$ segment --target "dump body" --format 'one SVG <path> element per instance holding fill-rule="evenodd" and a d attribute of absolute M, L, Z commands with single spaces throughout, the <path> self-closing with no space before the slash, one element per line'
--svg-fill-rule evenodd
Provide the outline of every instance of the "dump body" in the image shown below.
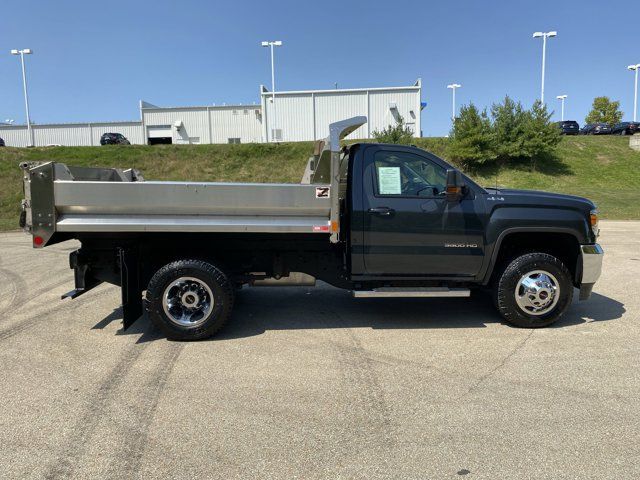
<path fill-rule="evenodd" d="M 251 232 L 267 233 L 290 232 L 302 233 L 327 232 L 330 213 L 330 198 L 324 194 L 328 191 L 328 185 L 271 184 L 143 181 L 138 175 L 127 176 L 117 169 L 84 169 L 80 172 L 63 164 L 47 163 L 28 170 L 31 195 L 26 225 L 36 230 L 46 230 L 45 234 L 56 232 Z M 110 180 L 98 180 L 108 176 Z M 43 217 L 47 222 L 38 222 Z M 37 202 L 33 197 L 36 192 Z"/>
<path fill-rule="evenodd" d="M 365 122 L 365 117 L 356 117 L 330 125 L 330 137 L 322 144 L 326 147 L 318 156 L 317 173 L 309 184 L 226 183 L 198 182 L 146 181 L 137 171 L 108 168 L 85 168 L 50 162 L 35 164 L 23 164 L 25 199 L 23 203 L 22 226 L 33 234 L 35 247 L 41 247 L 49 243 L 56 232 L 67 234 L 94 232 L 107 233 L 140 232 L 296 233 L 331 234 L 330 238 L 333 243 L 338 241 L 339 218 L 340 140 Z"/>

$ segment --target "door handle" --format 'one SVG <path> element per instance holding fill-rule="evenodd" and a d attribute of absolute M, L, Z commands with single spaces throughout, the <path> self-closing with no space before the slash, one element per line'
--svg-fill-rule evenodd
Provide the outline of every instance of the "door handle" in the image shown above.
<path fill-rule="evenodd" d="M 395 212 L 395 210 L 388 207 L 377 207 L 373 208 L 370 208 L 368 211 L 369 213 L 378 215 L 383 216 L 389 216 Z"/>

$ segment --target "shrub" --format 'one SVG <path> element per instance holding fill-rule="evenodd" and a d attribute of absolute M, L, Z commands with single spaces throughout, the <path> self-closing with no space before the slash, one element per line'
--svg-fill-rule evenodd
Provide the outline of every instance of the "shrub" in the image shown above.
<path fill-rule="evenodd" d="M 523 140 L 521 153 L 521 157 L 529 159 L 534 167 L 536 160 L 550 157 L 555 150 L 561 139 L 560 131 L 555 124 L 550 121 L 551 115 L 547 110 L 546 106 L 538 100 L 534 104 L 531 110 L 526 113 L 523 125 Z"/>
<path fill-rule="evenodd" d="M 479 165 L 495 160 L 496 156 L 493 146 L 492 127 L 490 119 L 488 117 L 486 110 L 480 112 L 475 105 L 471 104 L 461 107 L 459 116 L 455 121 L 450 137 L 450 141 L 447 150 L 448 156 L 466 166 Z"/>
<path fill-rule="evenodd" d="M 521 160 L 530 160 L 535 167 L 536 160 L 552 156 L 560 140 L 560 132 L 556 125 L 550 121 L 551 115 L 540 101 L 536 101 L 530 110 L 524 109 L 520 102 L 515 102 L 508 96 L 500 103 L 492 105 L 490 117 L 485 111 L 481 112 L 472 104 L 461 108 L 459 117 L 455 120 L 451 135 L 450 144 L 447 151 L 450 158 L 468 167 L 479 166 L 495 162 L 503 164 Z"/>
<path fill-rule="evenodd" d="M 405 125 L 403 117 L 399 116 L 394 126 L 389 126 L 380 131 L 376 130 L 372 132 L 372 134 L 376 141 L 381 143 L 402 144 L 411 144 L 413 141 L 413 132 L 409 127 Z"/>
<path fill-rule="evenodd" d="M 493 104 L 491 108 L 491 114 L 493 129 L 494 146 L 497 158 L 501 162 L 507 162 L 511 159 L 518 158 L 523 156 L 523 145 L 525 134 L 525 126 L 527 114 L 520 102 L 516 103 L 510 97 L 506 96 L 502 103 Z"/>

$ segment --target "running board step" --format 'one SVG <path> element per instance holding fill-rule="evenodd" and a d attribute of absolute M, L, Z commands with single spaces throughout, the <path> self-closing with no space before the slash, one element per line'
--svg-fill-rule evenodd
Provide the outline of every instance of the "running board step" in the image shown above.
<path fill-rule="evenodd" d="M 434 287 L 413 287 L 409 288 L 395 287 L 381 287 L 373 290 L 354 290 L 352 293 L 355 298 L 367 298 L 396 297 L 401 298 L 424 297 L 470 297 L 470 289 L 460 288 Z"/>

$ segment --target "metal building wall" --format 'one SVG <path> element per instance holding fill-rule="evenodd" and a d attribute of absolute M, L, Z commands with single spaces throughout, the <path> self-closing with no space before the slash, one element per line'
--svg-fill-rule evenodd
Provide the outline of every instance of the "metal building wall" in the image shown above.
<path fill-rule="evenodd" d="M 268 141 L 272 138 L 271 126 L 274 112 L 271 92 L 261 85 L 261 105 L 241 105 L 182 107 L 158 107 L 144 102 L 140 103 L 141 122 L 109 122 L 39 125 L 33 125 L 36 146 L 55 144 L 74 146 L 79 145 L 99 145 L 100 136 L 107 132 L 123 133 L 133 144 L 146 144 L 149 128 L 164 127 L 171 132 L 172 142 L 179 144 L 227 143 L 231 139 L 240 139 L 241 143 Z M 280 92 L 276 92 L 275 125 L 282 135 L 280 141 L 306 141 L 327 137 L 329 123 L 360 115 L 366 115 L 369 120 L 367 124 L 351 134 L 350 138 L 371 138 L 372 132 L 393 124 L 401 115 L 414 132 L 415 136 L 421 136 L 420 112 L 421 83 L 419 79 L 413 86 L 401 87 Z M 0 126 L 0 135 L 8 146 L 25 146 L 29 144 L 26 126 Z"/>
<path fill-rule="evenodd" d="M 315 138 L 306 138 L 309 140 L 314 140 L 320 138 L 326 138 L 329 134 L 329 124 L 339 120 L 361 115 L 369 116 L 367 113 L 367 91 L 363 92 L 323 93 L 315 94 L 315 117 L 316 121 L 315 130 L 316 134 Z M 350 135 L 348 138 L 368 138 L 367 124 L 365 124 Z"/>
<path fill-rule="evenodd" d="M 420 97 L 411 91 L 396 90 L 398 91 L 371 91 L 369 94 L 369 126 L 370 132 L 378 131 L 390 125 L 394 125 L 400 115 L 406 124 L 412 129 L 416 137 L 420 137 L 420 127 L 419 123 L 420 115 Z M 398 107 L 394 110 L 389 107 L 394 104 Z"/>
<path fill-rule="evenodd" d="M 142 145 L 146 143 L 143 132 L 142 125 L 140 121 L 134 122 L 102 123 L 93 123 L 89 124 L 92 140 L 92 145 L 99 145 L 100 137 L 105 133 L 121 133 L 129 140 L 131 144 Z"/>
<path fill-rule="evenodd" d="M 275 96 L 276 106 L 275 112 L 277 119 L 273 120 L 273 108 L 272 99 L 270 95 L 266 97 L 265 101 L 268 114 L 266 117 L 268 133 L 266 138 L 271 138 L 272 123 L 277 128 L 282 130 L 282 136 L 281 141 L 292 141 L 307 140 L 313 138 L 313 133 L 314 125 L 312 112 L 313 106 L 313 96 L 310 94 L 292 94 L 288 95 Z"/>
<path fill-rule="evenodd" d="M 29 144 L 28 133 L 26 126 L 8 126 L 2 125 L 0 128 L 0 138 L 4 139 L 6 147 L 24 147 Z"/>
<path fill-rule="evenodd" d="M 281 131 L 283 141 L 308 141 L 326 137 L 328 133 L 328 125 L 333 122 L 357 115 L 366 115 L 369 119 L 368 123 L 351 134 L 349 138 L 371 138 L 373 132 L 395 124 L 400 115 L 418 138 L 421 134 L 420 112 L 421 108 L 421 83 L 420 78 L 414 85 L 403 87 L 283 92 L 276 92 L 275 97 L 276 106 L 275 110 L 277 118 L 273 118 L 272 92 L 261 86 L 261 103 L 263 107 L 263 141 L 269 141 L 272 137 L 272 124 Z"/>
<path fill-rule="evenodd" d="M 262 141 L 261 125 L 262 119 L 261 107 L 258 105 L 240 105 L 242 106 L 219 107 L 209 107 L 209 112 L 213 136 L 211 143 L 228 143 L 230 138 L 240 138 L 241 143 L 258 143 Z"/>
<path fill-rule="evenodd" d="M 209 126 L 207 107 L 186 107 L 182 108 L 142 108 L 143 122 L 147 130 L 156 126 L 171 126 L 173 142 L 177 144 L 202 143 L 211 143 L 211 134 Z M 182 122 L 183 127 L 178 130 L 175 125 L 176 122 Z M 145 140 L 147 137 L 147 132 L 145 132 Z"/>
<path fill-rule="evenodd" d="M 143 144 L 144 139 L 140 122 L 102 122 L 100 123 L 65 124 L 54 124 L 32 125 L 35 146 L 59 145 L 68 146 L 95 146 L 100 145 L 99 141 L 102 134 L 110 132 L 123 134 L 133 144 Z M 0 129 L 0 137 L 4 139 L 7 146 L 26 147 L 29 143 L 27 125 L 7 126 L 2 125 Z"/>
<path fill-rule="evenodd" d="M 231 106 L 175 107 L 166 108 L 158 107 L 142 107 L 142 114 L 143 121 L 146 130 L 155 126 L 171 126 L 173 143 L 228 143 L 230 138 L 240 138 L 241 143 L 261 142 L 261 107 L 257 105 L 235 105 Z M 183 124 L 179 130 L 176 126 L 176 122 Z"/>

